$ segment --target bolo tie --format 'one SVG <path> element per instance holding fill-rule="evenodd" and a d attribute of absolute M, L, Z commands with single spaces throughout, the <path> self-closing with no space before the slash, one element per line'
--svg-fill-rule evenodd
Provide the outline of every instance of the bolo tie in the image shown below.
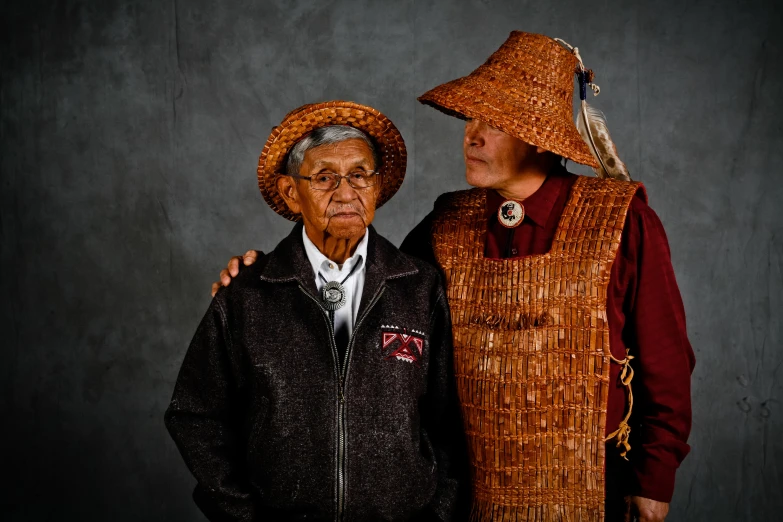
<path fill-rule="evenodd" d="M 515 229 L 524 221 L 525 211 L 524 207 L 520 202 L 513 200 L 505 200 L 499 207 L 497 215 L 499 223 L 504 227 L 508 229 L 504 257 L 508 258 L 512 256 L 512 248 Z"/>
<path fill-rule="evenodd" d="M 347 302 L 346 291 L 343 285 L 360 266 L 363 263 L 359 260 L 353 267 L 346 277 L 341 282 L 333 281 L 327 281 L 319 270 L 318 274 L 325 284 L 321 292 L 323 306 L 328 310 L 330 319 L 334 329 L 334 339 L 341 356 L 343 355 L 348 343 L 348 333 L 347 325 L 337 331 L 335 323 L 335 311 L 343 307 Z"/>

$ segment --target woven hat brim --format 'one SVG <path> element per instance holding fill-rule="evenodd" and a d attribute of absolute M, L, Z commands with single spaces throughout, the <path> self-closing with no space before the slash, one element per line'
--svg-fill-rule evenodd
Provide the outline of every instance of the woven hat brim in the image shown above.
<path fill-rule="evenodd" d="M 593 167 L 599 166 L 578 131 L 574 122 L 570 120 L 553 120 L 551 116 L 537 111 L 535 106 L 528 104 L 522 104 L 515 98 L 495 89 L 487 88 L 474 74 L 435 87 L 418 98 L 421 103 L 431 106 L 449 115 L 464 119 L 477 119 L 529 144 L 541 147 L 575 162 Z"/>
<path fill-rule="evenodd" d="M 380 166 L 376 166 L 381 178 L 381 190 L 376 203 L 376 208 L 380 208 L 398 191 L 404 180 L 407 161 L 407 153 L 403 138 L 391 120 L 374 108 L 349 101 L 331 101 L 322 103 L 305 105 L 289 113 L 280 125 L 274 128 L 267 141 L 260 156 L 257 171 L 259 188 L 267 204 L 278 214 L 292 221 L 299 221 L 301 216 L 291 212 L 282 197 L 277 191 L 276 180 L 278 176 L 285 174 L 284 169 L 288 152 L 301 139 L 316 128 L 334 125 L 344 125 L 356 128 L 368 135 L 375 145 L 377 154 L 380 160 Z"/>

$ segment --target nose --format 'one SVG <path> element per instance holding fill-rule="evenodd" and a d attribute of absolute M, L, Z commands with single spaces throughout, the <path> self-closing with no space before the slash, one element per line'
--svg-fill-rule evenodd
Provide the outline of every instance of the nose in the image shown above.
<path fill-rule="evenodd" d="M 468 120 L 465 125 L 464 134 L 464 145 L 467 147 L 480 147 L 484 145 L 483 131 L 483 123 L 477 120 Z"/>
<path fill-rule="evenodd" d="M 338 187 L 333 194 L 333 200 L 340 202 L 346 202 L 354 200 L 358 197 L 356 190 L 348 183 L 347 178 L 342 178 Z"/>

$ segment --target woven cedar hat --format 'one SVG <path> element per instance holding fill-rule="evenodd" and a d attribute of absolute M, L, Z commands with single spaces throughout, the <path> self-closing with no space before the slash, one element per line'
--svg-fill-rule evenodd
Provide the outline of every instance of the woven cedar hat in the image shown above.
<path fill-rule="evenodd" d="M 436 87 L 418 98 L 420 102 L 434 107 L 447 114 L 461 118 L 477 119 L 527 143 L 538 146 L 576 162 L 595 167 L 599 166 L 579 133 L 573 120 L 573 106 L 574 76 L 580 63 L 574 54 L 549 37 L 543 35 L 514 31 L 505 42 L 484 64 L 467 76 Z"/>
<path fill-rule="evenodd" d="M 380 174 L 382 184 L 376 207 L 379 208 L 393 196 L 401 186 L 405 174 L 407 158 L 406 148 L 401 134 L 389 119 L 374 108 L 349 101 L 331 101 L 322 103 L 305 105 L 288 113 L 281 123 L 272 130 L 260 156 L 257 171 L 259 188 L 266 202 L 275 212 L 292 221 L 299 221 L 302 217 L 291 212 L 283 199 L 277 191 L 276 178 L 285 174 L 285 164 L 289 150 L 300 140 L 316 128 L 334 125 L 344 125 L 354 127 L 364 132 L 374 143 L 381 165 L 375 167 Z"/>

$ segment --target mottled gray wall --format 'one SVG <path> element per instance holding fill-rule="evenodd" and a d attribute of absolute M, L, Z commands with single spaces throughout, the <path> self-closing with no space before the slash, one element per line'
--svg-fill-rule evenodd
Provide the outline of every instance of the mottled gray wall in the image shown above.
<path fill-rule="evenodd" d="M 266 207 L 257 190 L 254 167 L 269 130 L 288 110 L 307 102 L 344 98 L 376 106 L 394 120 L 408 142 L 410 165 L 403 189 L 377 216 L 377 229 L 398 244 L 439 193 L 463 187 L 459 122 L 415 102 L 415 96 L 480 64 L 515 29 L 546 33 L 577 44 L 603 91 L 593 102 L 607 113 L 617 143 L 635 178 L 643 181 L 668 231 L 698 363 L 694 378 L 693 450 L 680 471 L 670 520 L 756 521 L 778 519 L 783 508 L 783 370 L 783 288 L 782 149 L 783 58 L 780 3 L 770 0 L 709 2 L 675 1 L 332 1 L 48 1 L 4 1 L 2 8 L 0 251 L 0 376 L 2 415 L 1 519 L 12 521 L 75 520 L 85 521 L 202 520 L 189 497 L 193 481 L 163 427 L 162 415 L 188 341 L 209 302 L 209 286 L 229 256 L 251 247 L 271 249 L 290 226 Z"/>

